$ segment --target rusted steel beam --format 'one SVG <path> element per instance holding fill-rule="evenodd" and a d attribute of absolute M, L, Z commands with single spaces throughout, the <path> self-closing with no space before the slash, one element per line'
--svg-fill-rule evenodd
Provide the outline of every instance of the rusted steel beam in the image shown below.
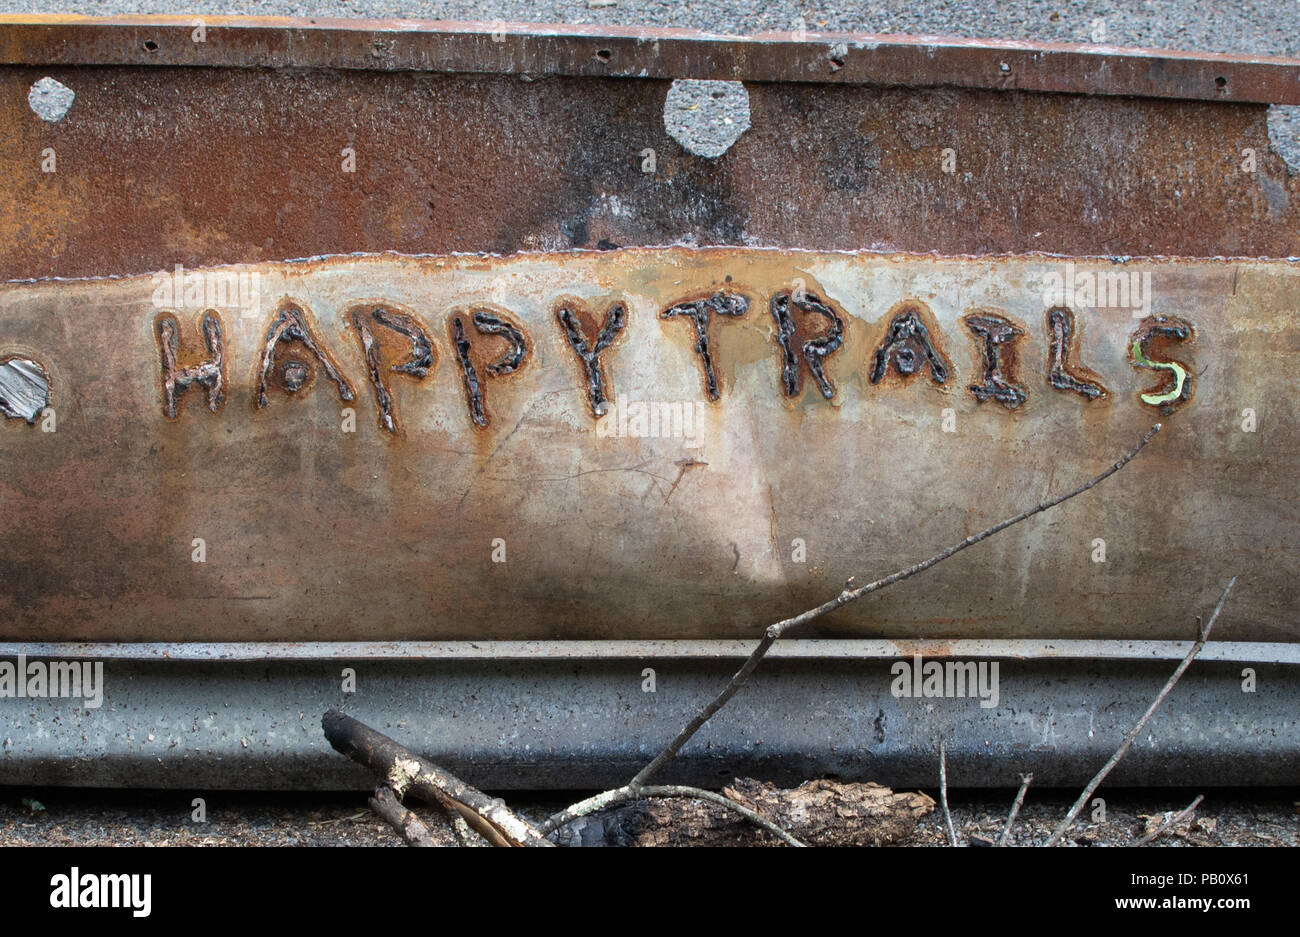
<path fill-rule="evenodd" d="M 1131 537 L 1131 510 L 1161 533 L 1117 580 L 1077 589 L 1097 573 L 1083 549 L 1045 575 L 1008 554 L 956 569 L 953 594 L 914 586 L 827 623 L 826 634 L 926 637 L 1182 637 L 1196 591 L 1149 585 L 1214 573 L 1206 544 L 1230 537 L 1257 575 L 1223 632 L 1234 640 L 1291 640 L 1295 587 L 1271 559 L 1293 533 L 1282 490 L 1259 479 L 1294 474 L 1295 421 L 1271 421 L 1267 453 L 1223 429 L 1229 410 L 1265 408 L 1288 396 L 1287 355 L 1295 345 L 1296 263 L 1284 260 L 1084 262 L 1084 254 L 1300 255 L 1300 180 L 1270 153 L 1258 105 L 997 91 L 752 83 L 752 127 L 717 160 L 686 153 L 663 129 L 665 81 L 301 69 L 145 68 L 87 64 L 59 69 L 1 68 L 0 163 L 11 181 L 0 214 L 5 377 L 6 503 L 35 526 L 8 528 L 4 634 L 10 640 L 172 640 L 181 621 L 193 640 L 730 637 L 762 616 L 818 600 L 826 582 L 887 561 L 937 516 L 950 532 L 1024 506 L 1022 494 L 1121 449 L 1156 417 L 1173 417 L 1160 449 L 1129 471 L 1137 505 L 1068 506 L 1098 538 Z M 116 49 L 135 26 L 27 21 L 0 28 L 0 45 L 42 61 L 73 55 L 88 31 Z M 266 23 L 228 27 L 231 38 L 271 37 L 307 65 L 319 43 L 368 35 L 363 28 Z M 1075 275 L 1075 264 L 1040 251 L 1071 252 L 1095 285 L 1132 288 L 1142 314 L 1044 295 L 1045 281 Z M 690 415 L 707 444 L 626 431 L 630 402 Z M 172 554 L 194 538 L 241 547 L 244 555 L 212 584 Z M 20 102 L 47 71 L 77 92 L 62 120 L 40 119 Z M 482 31 L 394 29 L 410 42 L 474 44 Z M 498 570 L 481 539 L 547 546 Z M 782 563 L 783 539 L 822 539 L 811 570 Z M 1006 592 L 1011 604 L 953 614 L 950 596 Z M 1024 256 L 976 259 L 890 256 L 861 249 Z M 1113 611 L 1116 594 L 1156 595 L 1159 615 L 1135 604 Z M 46 434 L 46 403 L 63 428 Z"/>
<path fill-rule="evenodd" d="M 1184 101 L 950 89 L 876 89 L 859 86 L 759 84 L 747 85 L 751 126 L 720 158 L 705 158 L 686 151 L 664 128 L 667 81 L 566 78 L 529 82 L 510 77 L 322 70 L 84 67 L 0 67 L 0 169 L 6 181 L 0 206 L 0 278 L 109 276 L 360 251 L 418 253 L 549 251 L 674 244 L 987 255 L 1038 252 L 1083 256 L 1300 257 L 1300 178 L 1271 150 L 1263 106 Z M 26 105 L 29 88 L 44 77 L 55 77 L 77 94 L 67 116 L 56 123 L 39 119 Z M 355 173 L 344 171 L 345 149 L 353 152 Z"/>
<path fill-rule="evenodd" d="M 762 33 L 751 36 L 727 36 L 670 28 L 213 16 L 204 18 L 205 42 L 193 41 L 197 17 L 60 17 L 0 16 L 0 65 L 138 65 L 358 69 L 568 77 L 679 78 L 878 85 L 917 88 L 950 87 L 1172 98 L 1244 103 L 1300 103 L 1300 60 L 1292 59 L 1088 45 L 846 33 Z"/>

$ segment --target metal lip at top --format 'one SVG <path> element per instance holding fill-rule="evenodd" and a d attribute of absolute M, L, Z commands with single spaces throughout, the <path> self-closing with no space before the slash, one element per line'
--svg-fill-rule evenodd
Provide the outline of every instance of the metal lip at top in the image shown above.
<path fill-rule="evenodd" d="M 182 662 L 244 662 L 263 663 L 323 660 L 376 660 L 398 662 L 441 660 L 539 661 L 544 660 L 743 659 L 752 652 L 755 641 L 739 639 L 650 639 L 640 640 L 326 641 L 206 642 L 54 642 L 32 641 L 0 642 L 0 659 L 17 657 Z M 1085 660 L 1179 660 L 1186 656 L 1192 641 L 1104 639 L 790 639 L 773 646 L 769 658 L 810 659 L 981 658 Z M 1285 642 L 1207 642 L 1198 660 L 1252 663 L 1300 664 L 1300 644 Z"/>
<path fill-rule="evenodd" d="M 225 16 L 202 17 L 202 42 L 195 39 L 199 16 L 132 16 L 110 17 L 11 15 L 0 17 L 0 64 L 33 66 L 68 65 L 318 68 L 611 78 L 699 79 L 877 85 L 899 87 L 948 87 L 1184 99 L 1245 103 L 1300 104 L 1300 59 L 1103 46 L 944 37 L 811 32 L 727 36 L 686 29 L 580 25 Z"/>

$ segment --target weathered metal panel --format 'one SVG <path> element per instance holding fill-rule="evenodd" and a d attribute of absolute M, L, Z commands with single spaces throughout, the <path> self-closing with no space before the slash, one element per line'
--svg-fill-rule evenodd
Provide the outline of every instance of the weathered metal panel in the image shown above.
<path fill-rule="evenodd" d="M 900 638 L 1183 638 L 1230 573 L 1242 579 L 1216 636 L 1235 641 L 1296 640 L 1297 583 L 1287 560 L 1300 537 L 1293 483 L 1300 470 L 1289 370 L 1299 342 L 1300 270 L 1293 262 L 1140 261 L 1077 265 L 1050 258 L 953 259 L 740 249 L 670 248 L 511 257 L 348 257 L 121 279 L 8 284 L 0 292 L 7 353 L 28 355 L 49 373 L 57 432 L 11 419 L 3 426 L 6 590 L 0 601 L 0 637 L 11 640 L 202 641 L 733 637 L 825 599 L 851 575 L 871 576 L 920 558 L 1093 474 L 1161 419 L 1167 429 L 1118 479 L 923 576 L 825 618 L 818 634 Z M 1127 305 L 1086 308 L 1085 284 L 1132 287 Z M 707 359 L 699 347 L 699 311 L 709 311 Z M 1254 409 L 1259 428 L 1243 432 L 1243 409 Z M 210 305 L 219 285 L 230 289 L 225 308 Z M 1078 292 L 1053 301 L 1058 277 Z M 204 540 L 205 562 L 191 562 L 195 537 Z M 425 376 L 397 371 L 418 359 Z"/>
<path fill-rule="evenodd" d="M 0 68 L 0 278 L 108 276 L 363 251 L 417 253 L 549 251 L 676 244 L 983 254 L 1042 252 L 1078 255 L 1300 257 L 1300 178 L 1271 150 L 1264 105 L 977 90 L 764 83 L 747 84 L 751 127 L 716 160 L 688 153 L 665 130 L 666 79 L 570 78 L 524 81 L 518 77 L 395 72 L 67 66 Z M 77 93 L 71 109 L 58 123 L 39 120 L 26 104 L 30 86 L 44 77 L 56 78 Z M 355 172 L 343 172 L 346 148 L 355 153 Z M 1244 150 L 1254 152 L 1254 172 L 1243 170 Z M 57 157 L 57 172 L 48 172 L 47 148 Z"/>
<path fill-rule="evenodd" d="M 1300 277 L 1300 179 L 1269 146 L 1266 103 L 1300 103 L 1300 61 L 873 35 L 720 37 L 675 30 L 207 18 L 200 42 L 192 19 L 12 18 L 0 28 L 0 655 L 106 659 L 104 706 L 7 696 L 0 717 L 4 783 L 350 787 L 364 780 L 322 745 L 315 717 L 338 700 L 339 661 L 363 660 L 356 712 L 488 788 L 621 784 L 713 693 L 760 625 L 824 599 L 849 576 L 889 572 L 1091 475 L 1161 419 L 1165 430 L 1115 479 L 920 576 L 828 617 L 773 659 L 671 768 L 697 784 L 742 771 L 793 782 L 815 774 L 929 785 L 938 739 L 947 738 L 952 783 L 1004 785 L 1028 769 L 1044 784 L 1082 782 L 1138 716 L 1229 574 L 1240 581 L 1207 649 L 1115 775 L 1118 783 L 1296 782 L 1296 691 L 1297 625 L 1294 380 Z M 672 79 L 744 80 L 745 130 L 719 157 L 692 152 L 665 125 Z M 889 657 L 1001 658 L 1001 701 L 902 700 L 889 691 Z M 640 692 L 645 661 L 660 668 L 660 692 Z M 1241 661 L 1259 671 L 1257 693 L 1241 693 Z"/>

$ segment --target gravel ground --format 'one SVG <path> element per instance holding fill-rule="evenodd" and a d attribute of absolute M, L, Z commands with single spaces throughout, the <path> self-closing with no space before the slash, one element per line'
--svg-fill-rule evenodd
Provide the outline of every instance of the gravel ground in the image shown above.
<path fill-rule="evenodd" d="M 143 14 L 237 14 L 663 25 L 730 33 L 796 29 L 921 34 L 1117 44 L 1231 53 L 1300 56 L 1296 0 L 1263 0 L 1206 6 L 1187 0 L 1149 0 L 1125 3 L 1073 0 L 968 3 L 951 0 L 861 1 L 818 6 L 781 0 L 536 0 L 475 0 L 471 2 L 387 2 L 383 0 L 99 0 L 0 0 L 0 14 L 24 13 Z M 365 808 L 365 795 L 209 794 L 206 823 L 192 823 L 189 793 L 0 789 L 0 845 L 399 845 L 397 837 Z M 1194 821 L 1161 841 L 1168 845 L 1300 845 L 1299 791 L 1209 791 Z M 1146 817 L 1183 809 L 1194 795 L 1185 791 L 1108 792 L 1108 820 L 1079 828 L 1073 838 L 1080 845 L 1130 844 L 1145 829 Z M 995 839 L 1015 791 L 953 793 L 954 820 L 964 844 L 976 837 Z M 1074 791 L 1031 791 L 1014 841 L 1025 846 L 1043 841 L 1074 800 Z M 1274 108 L 1269 120 L 1275 143 L 1293 165 L 1300 168 L 1300 108 Z M 510 794 L 506 799 L 526 816 L 537 819 L 577 798 L 546 794 Z M 942 845 L 947 839 L 938 810 L 922 822 L 910 845 Z M 432 830 L 449 843 L 455 836 L 435 811 L 422 811 Z"/>
<path fill-rule="evenodd" d="M 1192 816 L 1158 839 L 1160 846 L 1300 846 L 1300 791 L 1271 790 L 1252 792 L 1225 790 L 1205 792 L 1205 798 Z M 1200 792 L 1181 790 L 1128 790 L 1098 793 L 1106 799 L 1106 821 L 1078 823 L 1068 839 L 1078 846 L 1131 846 L 1149 830 L 1163 822 L 1166 813 L 1181 813 Z M 1003 829 L 1016 791 L 961 791 L 949 800 L 961 844 L 974 840 L 996 841 Z M 1045 842 L 1073 804 L 1079 792 L 1054 790 L 1035 795 L 1031 788 L 1013 829 L 1012 844 L 1020 846 L 1037 846 Z M 919 823 L 917 834 L 909 845 L 946 845 L 949 838 L 939 809 Z M 1085 810 L 1082 816 L 1088 822 L 1091 811 Z"/>
<path fill-rule="evenodd" d="M 206 823 L 191 822 L 191 795 L 168 791 L 125 792 L 49 789 L 38 791 L 6 790 L 0 800 L 0 845 L 236 845 L 401 846 L 400 839 L 365 807 L 366 794 L 209 794 Z M 1159 841 L 1167 846 L 1300 846 L 1300 789 L 1257 791 L 1209 791 L 1193 819 Z M 1148 816 L 1158 823 L 1166 812 L 1180 812 L 1195 796 L 1194 791 L 1103 791 L 1107 801 L 1107 821 L 1078 826 L 1071 838 L 1077 846 L 1130 845 L 1145 832 Z M 975 839 L 997 840 L 1015 791 L 953 791 L 950 805 L 963 846 Z M 1031 791 L 1017 821 L 1014 845 L 1041 845 L 1072 804 L 1077 791 Z M 503 798 L 524 816 L 536 822 L 585 795 L 510 792 Z M 944 846 L 948 840 L 939 808 L 923 820 L 907 846 Z M 457 837 L 435 809 L 415 808 L 432 831 L 446 845 L 454 845 Z"/>

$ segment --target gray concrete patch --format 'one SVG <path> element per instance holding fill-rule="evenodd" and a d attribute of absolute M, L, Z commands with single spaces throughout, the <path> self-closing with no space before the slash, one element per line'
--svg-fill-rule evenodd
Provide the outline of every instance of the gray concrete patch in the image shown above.
<path fill-rule="evenodd" d="M 1268 119 L 1268 132 L 1273 147 L 1288 165 L 1293 172 L 1300 172 L 1300 106 L 1290 106 L 1274 105 L 1269 108 Z"/>
<path fill-rule="evenodd" d="M 714 158 L 721 156 L 750 126 L 749 96 L 741 82 L 723 81 L 675 80 L 671 85 L 666 98 L 664 113 L 665 127 L 671 136 L 688 151 L 696 155 Z"/>
<path fill-rule="evenodd" d="M 63 118 L 71 107 L 75 98 L 75 93 L 69 88 L 51 77 L 44 77 L 32 85 L 28 95 L 28 102 L 32 111 L 43 120 L 49 122 L 58 122 Z"/>

